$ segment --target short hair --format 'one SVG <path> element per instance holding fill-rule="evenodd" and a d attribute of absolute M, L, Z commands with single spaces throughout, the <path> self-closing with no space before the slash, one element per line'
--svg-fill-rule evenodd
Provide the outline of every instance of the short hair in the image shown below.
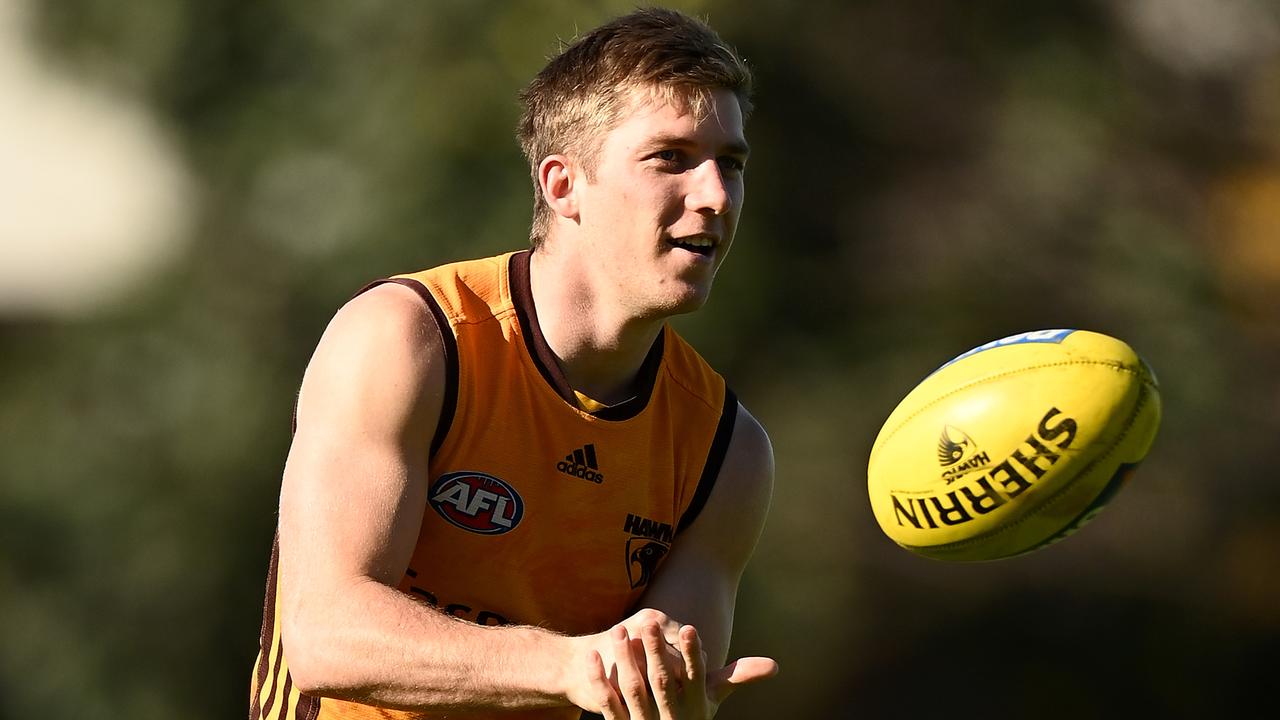
<path fill-rule="evenodd" d="M 646 8 L 615 19 L 564 45 L 519 95 L 524 107 L 516 134 L 530 166 L 534 190 L 534 209 L 529 241 L 536 249 L 549 233 L 553 214 L 543 197 L 538 178 L 540 162 L 549 155 L 560 153 L 574 155 L 592 180 L 604 134 L 616 126 L 636 90 L 652 90 L 656 98 L 700 115 L 706 112 L 712 93 L 720 88 L 732 91 L 738 101 L 745 119 L 751 109 L 752 74 L 743 59 L 704 22 L 672 9 Z"/>

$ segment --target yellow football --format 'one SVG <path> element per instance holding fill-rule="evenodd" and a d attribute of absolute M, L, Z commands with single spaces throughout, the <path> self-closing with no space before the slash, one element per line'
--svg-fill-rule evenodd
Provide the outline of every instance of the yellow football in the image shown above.
<path fill-rule="evenodd" d="M 1154 373 L 1126 343 L 1102 334 L 1081 330 L 1059 329 L 1023 333 L 978 346 L 943 365 L 914 388 L 888 417 L 874 443 L 868 466 L 868 490 L 874 514 L 882 530 L 900 546 L 926 557 L 951 561 L 995 560 L 1032 551 L 1066 537 L 1096 515 L 1121 487 L 1147 453 L 1157 433 L 1162 410 Z"/>

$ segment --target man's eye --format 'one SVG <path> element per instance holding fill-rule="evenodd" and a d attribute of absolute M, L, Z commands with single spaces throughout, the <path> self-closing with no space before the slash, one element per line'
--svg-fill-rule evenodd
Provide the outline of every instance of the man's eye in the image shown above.
<path fill-rule="evenodd" d="M 729 156 L 725 156 L 717 159 L 723 171 L 742 172 L 745 168 L 745 162 L 737 157 Z"/>
<path fill-rule="evenodd" d="M 677 162 L 680 158 L 680 155 L 678 151 L 673 149 L 668 149 L 666 150 L 661 150 L 654 154 L 654 157 L 664 162 L 671 163 Z"/>

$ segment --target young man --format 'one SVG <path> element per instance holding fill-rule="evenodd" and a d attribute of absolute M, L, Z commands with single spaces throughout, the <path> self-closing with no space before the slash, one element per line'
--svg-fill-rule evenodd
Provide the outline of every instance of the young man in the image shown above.
<path fill-rule="evenodd" d="M 751 82 L 745 66 L 707 26 L 673 11 L 643 10 L 599 27 L 552 60 L 527 88 L 520 137 L 537 187 L 532 250 L 441 267 L 374 284 L 340 309 L 321 340 L 302 383 L 295 434 L 283 478 L 279 527 L 250 702 L 252 718 L 357 718 L 390 717 L 576 718 L 584 709 L 611 718 L 708 718 L 733 688 L 777 672 L 770 658 L 744 658 L 725 666 L 738 581 L 764 522 L 772 486 L 772 453 L 766 434 L 701 358 L 665 323 L 668 317 L 700 308 L 732 241 L 743 200 L 743 168 L 748 151 L 742 128 Z"/>

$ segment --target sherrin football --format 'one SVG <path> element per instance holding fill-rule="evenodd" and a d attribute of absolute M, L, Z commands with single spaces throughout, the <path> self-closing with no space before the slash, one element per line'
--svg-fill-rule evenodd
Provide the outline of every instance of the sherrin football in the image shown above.
<path fill-rule="evenodd" d="M 889 416 L 876 439 L 869 459 L 868 488 L 874 514 L 884 533 L 901 546 L 920 555 L 945 561 L 984 561 L 1026 553 L 1068 536 L 1099 512 L 1126 481 L 1153 443 L 1161 417 L 1160 397 L 1153 372 L 1124 341 L 1084 330 L 1059 329 L 1023 333 L 975 347 L 943 365 L 914 388 Z"/>

